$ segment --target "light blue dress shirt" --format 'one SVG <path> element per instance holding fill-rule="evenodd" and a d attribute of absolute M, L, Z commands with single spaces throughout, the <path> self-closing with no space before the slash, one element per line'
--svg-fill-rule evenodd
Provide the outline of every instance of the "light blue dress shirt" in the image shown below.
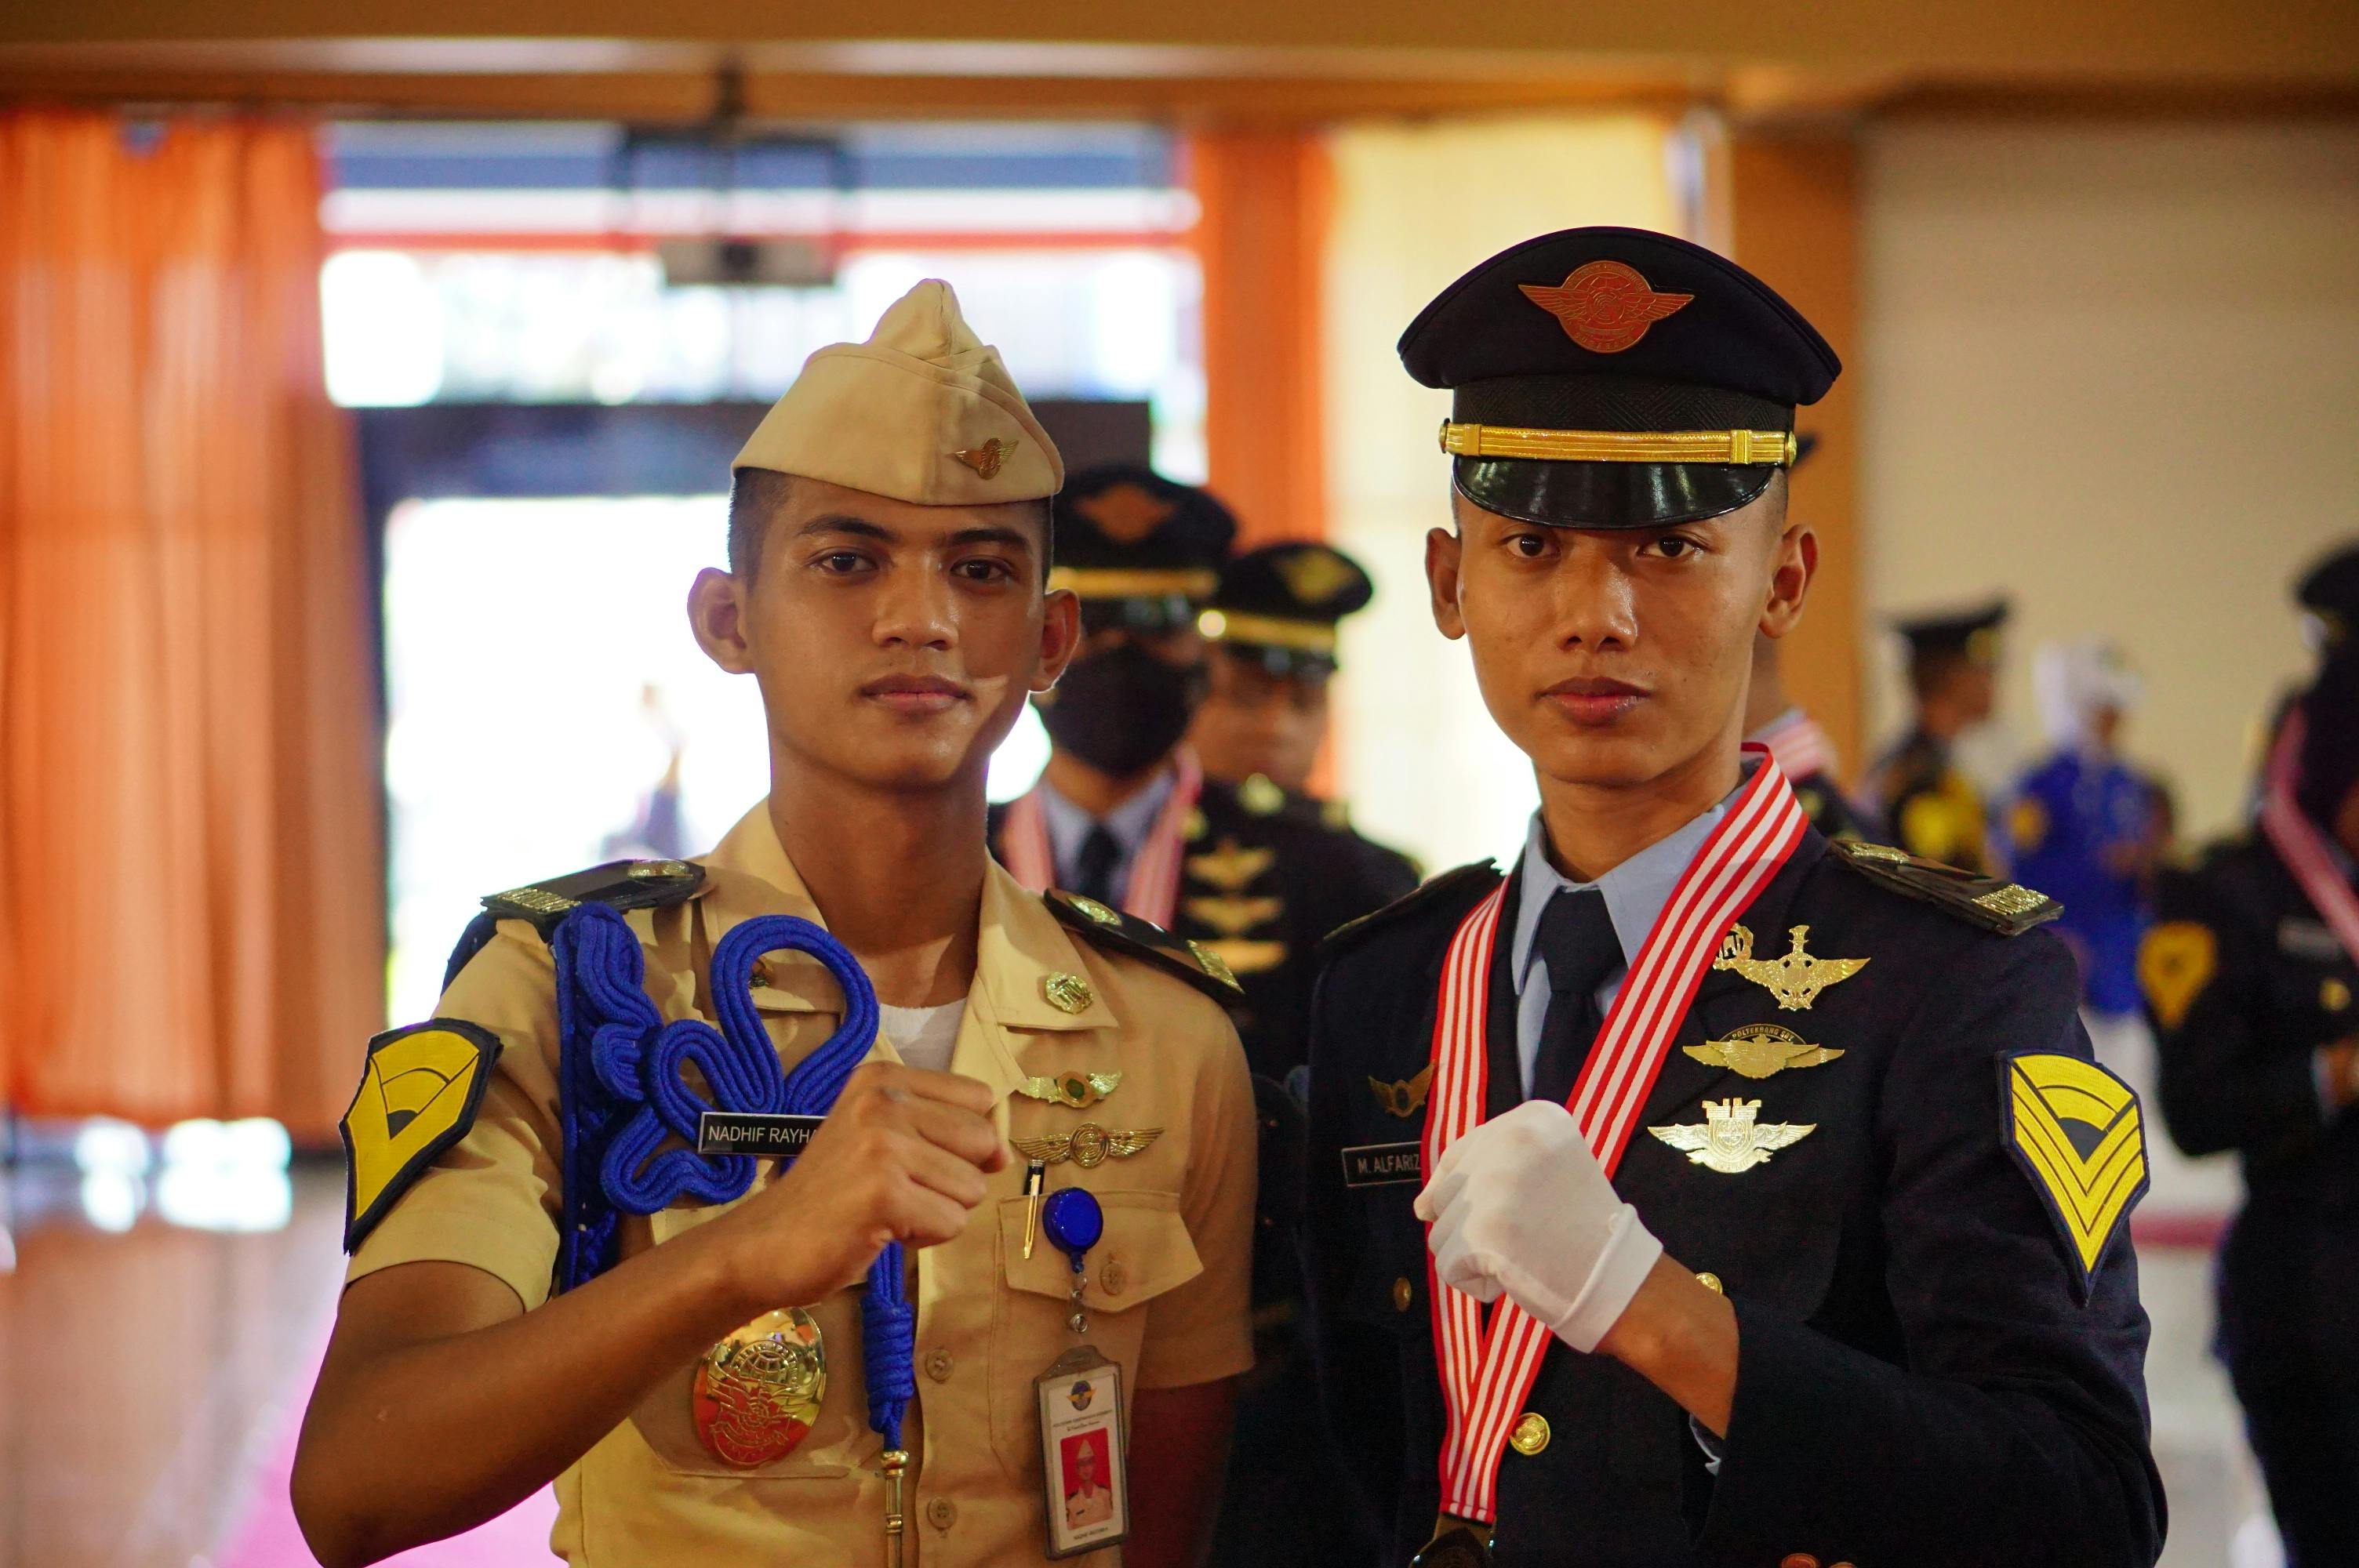
<path fill-rule="evenodd" d="M 1525 1094 L 1530 1092 L 1550 991 L 1545 956 L 1536 949 L 1540 916 L 1550 898 L 1560 892 L 1595 888 L 1603 896 L 1624 957 L 1594 993 L 1601 1015 L 1608 1011 L 1626 973 L 1629 959 L 1637 953 L 1692 859 L 1727 810 L 1731 794 L 1690 822 L 1613 868 L 1593 881 L 1576 883 L 1564 877 L 1549 860 L 1546 829 L 1538 811 L 1533 815 L 1520 861 L 1521 880 L 1510 952 L 1511 973 L 1517 1000 L 1516 1047 Z"/>
<path fill-rule="evenodd" d="M 1115 839 L 1121 850 L 1108 881 L 1118 901 L 1138 851 L 1177 785 L 1175 772 L 1167 766 L 1143 789 L 1100 819 L 1061 795 L 1044 778 L 1039 786 L 1044 819 L 1050 843 L 1058 886 L 1071 887 L 1082 846 L 1093 826 L 1103 825 Z"/>

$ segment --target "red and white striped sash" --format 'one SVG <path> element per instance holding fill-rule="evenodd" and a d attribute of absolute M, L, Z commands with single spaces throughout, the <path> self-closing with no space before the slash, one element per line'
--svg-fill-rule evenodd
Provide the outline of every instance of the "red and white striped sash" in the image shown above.
<path fill-rule="evenodd" d="M 2288 712 L 2268 760 L 2259 821 L 2273 848 L 2352 961 L 2359 965 L 2359 896 L 2343 872 L 2325 838 L 2295 801 L 2295 784 L 2308 716 L 2298 707 Z"/>
<path fill-rule="evenodd" d="M 1783 867 L 1808 825 L 1783 770 L 1766 746 L 1747 742 L 1761 764 L 1689 865 L 1633 961 L 1567 1103 L 1609 1179 L 1614 1174 L 1680 1024 L 1731 924 Z M 1485 1327 L 1483 1304 L 1436 1279 L 1429 1254 L 1432 1327 L 1448 1419 L 1440 1457 L 1440 1508 L 1448 1514 L 1487 1524 L 1496 1519 L 1496 1469 L 1504 1446 L 1542 1363 L 1550 1332 L 1508 1298 L 1498 1301 Z M 1445 1151 L 1482 1121 L 1486 1099 L 1486 983 L 1507 886 L 1504 883 L 1462 920 L 1446 954 L 1432 1046 L 1434 1070 L 1422 1156 L 1428 1179 Z"/>
<path fill-rule="evenodd" d="M 1135 856 L 1119 905 L 1125 912 L 1167 928 L 1174 921 L 1185 849 L 1185 827 L 1201 795 L 1202 773 L 1192 752 L 1183 748 L 1174 756 L 1174 787 Z M 1042 795 L 1043 783 L 1011 803 L 1001 825 L 1002 863 L 1023 886 L 1038 892 L 1056 885 L 1057 874 Z"/>
<path fill-rule="evenodd" d="M 1765 745 L 1789 780 L 1808 777 L 1815 773 L 1834 772 L 1835 757 L 1833 747 L 1823 730 L 1799 707 L 1789 708 L 1748 738 L 1751 741 Z"/>

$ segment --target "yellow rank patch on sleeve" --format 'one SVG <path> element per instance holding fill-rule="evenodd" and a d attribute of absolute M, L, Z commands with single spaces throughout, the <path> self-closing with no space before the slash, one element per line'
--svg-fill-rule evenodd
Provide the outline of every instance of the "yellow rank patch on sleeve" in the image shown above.
<path fill-rule="evenodd" d="M 2010 1153 L 2041 1196 L 2073 1262 L 2077 1290 L 2085 1301 L 2091 1280 L 2128 1213 L 2150 1184 L 2139 1102 L 2134 1091 L 2103 1066 L 2077 1057 L 2043 1053 L 2013 1054 L 2000 1059 L 2002 1117 Z"/>
<path fill-rule="evenodd" d="M 469 1130 L 477 1112 L 502 1045 L 496 1035 L 474 1023 L 453 1019 L 437 1019 L 385 1033 L 371 1040 L 362 1082 L 340 1126 L 348 1159 L 345 1249 L 352 1252 L 418 1176 Z"/>
<path fill-rule="evenodd" d="M 2180 1028 L 2190 1006 L 2217 971 L 2217 940 L 2210 927 L 2197 921 L 2171 921 L 2157 925 L 2147 933 L 2141 943 L 2137 962 L 2138 979 L 2159 1024 L 2167 1031 Z"/>

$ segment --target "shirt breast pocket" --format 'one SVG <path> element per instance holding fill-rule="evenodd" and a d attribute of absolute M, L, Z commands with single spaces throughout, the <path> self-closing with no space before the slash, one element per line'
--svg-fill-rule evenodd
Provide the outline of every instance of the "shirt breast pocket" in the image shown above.
<path fill-rule="evenodd" d="M 1081 1305 L 1087 1315 L 1087 1333 L 1076 1333 L 1069 1325 L 1074 1273 L 1071 1260 L 1038 1231 L 1030 1258 L 1023 1255 L 1029 1199 L 1007 1198 L 999 1203 L 997 1241 L 1004 1288 L 995 1295 L 990 1343 L 991 1424 L 994 1447 L 1006 1474 L 1020 1478 L 1038 1475 L 1040 1439 L 1033 1381 L 1068 1348 L 1086 1346 L 1121 1366 L 1125 1406 L 1134 1399 L 1149 1303 L 1202 1273 L 1202 1264 L 1173 1193 L 1147 1190 L 1095 1191 L 1104 1215 L 1104 1234 L 1083 1258 Z"/>

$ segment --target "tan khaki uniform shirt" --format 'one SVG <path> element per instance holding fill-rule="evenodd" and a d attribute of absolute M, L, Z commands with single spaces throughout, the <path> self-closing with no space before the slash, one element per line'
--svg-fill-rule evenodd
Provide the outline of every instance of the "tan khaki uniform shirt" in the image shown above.
<path fill-rule="evenodd" d="M 1084 1184 L 1104 1205 L 1105 1237 L 1087 1257 L 1087 1336 L 1068 1330 L 1069 1260 L 1046 1241 L 1021 1257 L 1023 1161 L 1012 1161 L 957 1240 L 914 1254 L 918 1390 L 903 1434 L 913 1462 L 907 1494 L 910 1561 L 930 1568 L 1041 1562 L 1046 1532 L 1034 1380 L 1066 1348 L 1083 1342 L 1122 1364 L 1126 1393 L 1228 1378 L 1251 1366 L 1248 1304 L 1256 1130 L 1247 1071 L 1235 1033 L 1216 1002 L 1151 963 L 1082 940 L 995 863 L 984 885 L 977 968 L 950 1067 L 993 1087 L 1000 1129 L 1012 1137 L 1069 1132 L 1081 1122 L 1164 1130 L 1144 1152 L 1083 1172 L 1069 1162 L 1049 1167 L 1048 1190 Z M 634 1412 L 560 1477 L 554 1549 L 572 1563 L 821 1568 L 885 1563 L 881 1441 L 868 1425 L 856 1289 L 811 1305 L 824 1336 L 828 1381 L 818 1422 L 796 1451 L 769 1466 L 738 1471 L 708 1455 L 693 1431 L 690 1364 L 670 1369 Z M 530 1311 L 548 1299 L 559 1243 L 559 1041 L 550 952 L 527 923 L 506 922 L 444 993 L 438 1012 L 491 1029 L 504 1047 L 473 1129 L 408 1190 L 359 1247 L 347 1281 L 415 1260 L 461 1261 L 498 1276 Z M 820 919 L 762 806 L 746 816 L 706 860 L 707 882 L 688 903 L 626 916 L 644 946 L 647 992 L 666 1020 L 713 1015 L 706 964 L 722 936 L 741 920 L 775 913 Z M 788 1067 L 826 1039 L 841 1020 L 841 995 L 817 960 L 781 951 L 765 958 L 753 996 Z M 1114 1094 L 1079 1111 L 1016 1094 L 1027 1077 L 1076 1070 L 1122 1074 Z M 723 1210 L 685 1203 L 646 1217 L 622 1217 L 621 1251 L 631 1257 Z M 1086 979 L 1094 999 L 1077 1014 L 1051 1006 L 1042 986 L 1057 974 Z M 1120 1554 L 1110 1549 L 1069 1562 L 1111 1566 Z M 895 1058 L 881 1036 L 868 1059 Z"/>

